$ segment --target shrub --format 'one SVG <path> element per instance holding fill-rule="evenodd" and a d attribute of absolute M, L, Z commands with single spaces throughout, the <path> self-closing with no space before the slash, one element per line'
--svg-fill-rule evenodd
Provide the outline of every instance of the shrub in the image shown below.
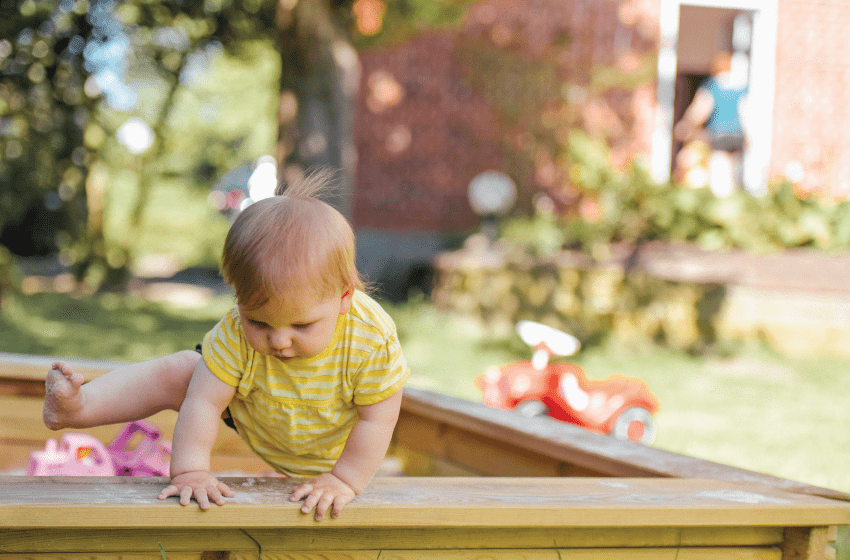
<path fill-rule="evenodd" d="M 580 200 L 565 213 L 538 212 L 534 217 L 514 217 L 503 227 L 503 235 L 509 241 L 536 255 L 552 254 L 564 248 L 578 249 L 594 256 L 607 253 L 606 248 L 615 243 L 636 243 L 655 240 L 695 243 L 703 248 L 715 250 L 737 248 L 755 252 L 766 252 L 795 247 L 810 247 L 826 250 L 850 248 L 850 201 L 830 201 L 813 196 L 799 196 L 791 183 L 784 181 L 772 185 L 764 196 L 758 197 L 741 190 L 725 198 L 716 197 L 708 188 L 693 188 L 671 182 L 660 184 L 653 181 L 648 172 L 639 162 L 632 162 L 625 171 L 618 170 L 611 165 L 605 145 L 581 131 L 573 130 L 562 164 L 569 172 L 570 188 L 582 193 Z"/>

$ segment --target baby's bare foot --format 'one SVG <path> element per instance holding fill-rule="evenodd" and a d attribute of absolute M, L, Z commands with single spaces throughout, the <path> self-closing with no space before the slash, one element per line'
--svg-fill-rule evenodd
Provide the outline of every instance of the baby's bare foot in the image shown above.
<path fill-rule="evenodd" d="M 84 379 L 83 375 L 73 371 L 65 362 L 55 362 L 45 378 L 45 397 L 43 411 L 43 419 L 46 426 L 54 431 L 67 427 L 73 427 L 76 418 L 83 408 L 83 395 L 80 389 Z"/>

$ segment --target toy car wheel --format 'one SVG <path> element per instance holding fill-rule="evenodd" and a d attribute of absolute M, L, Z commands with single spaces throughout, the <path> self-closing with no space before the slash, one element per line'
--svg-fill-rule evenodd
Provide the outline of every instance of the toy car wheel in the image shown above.
<path fill-rule="evenodd" d="M 647 409 L 640 407 L 632 407 L 625 410 L 617 419 L 610 433 L 616 438 L 624 440 L 629 440 L 648 445 L 654 441 L 656 433 L 656 427 L 652 416 Z"/>
<path fill-rule="evenodd" d="M 544 403 L 538 400 L 525 400 L 518 403 L 514 410 L 522 416 L 528 418 L 530 418 L 549 415 L 549 409 Z"/>

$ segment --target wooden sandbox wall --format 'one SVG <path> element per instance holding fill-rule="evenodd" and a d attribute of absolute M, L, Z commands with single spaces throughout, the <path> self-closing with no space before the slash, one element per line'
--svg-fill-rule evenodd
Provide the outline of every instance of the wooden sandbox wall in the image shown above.
<path fill-rule="evenodd" d="M 229 558 L 472 559 L 677 559 L 737 558 L 744 560 L 833 558 L 836 527 L 850 524 L 850 496 L 843 493 L 608 438 L 550 419 L 526 419 L 472 402 L 411 388 L 406 391 L 391 453 L 407 476 L 379 476 L 338 518 L 317 522 L 283 498 L 295 481 L 264 476 L 269 470 L 230 430 L 221 430 L 214 450 L 213 470 L 242 475 L 226 479 L 238 492 L 231 504 L 205 512 L 155 499 L 165 478 L 0 476 L 0 558 Z M 30 451 L 43 447 L 45 439 L 62 435 L 46 429 L 41 421 L 44 377 L 52 358 L 0 354 L 0 471 L 22 470 Z M 85 360 L 68 360 L 89 379 L 116 365 Z M 158 415 L 151 420 L 166 434 L 172 433 L 176 413 Z M 108 442 L 120 427 L 114 426 L 85 431 Z"/>

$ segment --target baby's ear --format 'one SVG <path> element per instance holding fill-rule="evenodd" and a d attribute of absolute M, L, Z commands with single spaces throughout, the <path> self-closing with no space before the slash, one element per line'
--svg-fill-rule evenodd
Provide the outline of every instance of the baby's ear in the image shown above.
<path fill-rule="evenodd" d="M 350 309 L 355 289 L 353 285 L 350 285 L 343 289 L 340 305 L 340 314 L 346 314 Z"/>

